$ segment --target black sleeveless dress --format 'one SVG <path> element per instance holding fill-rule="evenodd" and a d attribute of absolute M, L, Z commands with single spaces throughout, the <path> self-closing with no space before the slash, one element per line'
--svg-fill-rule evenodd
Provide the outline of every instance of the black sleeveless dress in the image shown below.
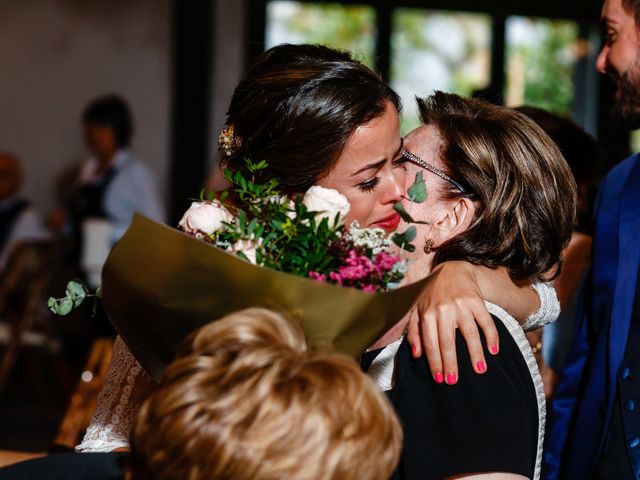
<path fill-rule="evenodd" d="M 493 317 L 500 336 L 500 353 L 495 356 L 485 352 L 488 371 L 480 376 L 473 371 L 466 344 L 458 331 L 456 345 L 460 381 L 454 386 L 434 383 L 425 357 L 413 360 L 406 337 L 402 342 L 395 357 L 395 385 L 387 393 L 402 424 L 404 435 L 403 452 L 397 469 L 392 478 L 396 480 L 434 480 L 465 473 L 504 472 L 518 474 L 535 479 L 539 474 L 536 467 L 542 433 L 539 429 L 540 417 L 544 418 L 544 411 L 540 414 L 540 397 L 536 391 L 530 366 L 517 342 L 502 321 Z M 366 372 L 382 349 L 367 352 L 362 358 L 362 367 Z"/>

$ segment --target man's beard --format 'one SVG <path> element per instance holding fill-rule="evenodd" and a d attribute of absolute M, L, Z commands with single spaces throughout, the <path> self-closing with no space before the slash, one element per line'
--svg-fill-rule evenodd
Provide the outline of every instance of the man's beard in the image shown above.
<path fill-rule="evenodd" d="M 609 73 L 616 83 L 615 102 L 613 111 L 615 115 L 623 119 L 634 129 L 640 128 L 640 58 L 636 59 L 623 75 L 619 75 L 616 71 L 610 71 Z"/>

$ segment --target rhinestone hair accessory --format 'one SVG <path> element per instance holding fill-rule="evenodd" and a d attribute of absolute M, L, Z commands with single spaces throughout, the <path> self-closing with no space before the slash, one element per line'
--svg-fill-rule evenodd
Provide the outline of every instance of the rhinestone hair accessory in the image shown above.
<path fill-rule="evenodd" d="M 404 148 L 402 152 L 402 156 L 412 163 L 427 170 L 443 179 L 444 180 L 450 183 L 455 187 L 462 193 L 466 193 L 466 191 L 461 184 L 450 177 L 445 173 L 441 170 L 415 155 Z"/>
<path fill-rule="evenodd" d="M 235 125 L 231 124 L 224 127 L 220 133 L 217 141 L 219 148 L 224 154 L 224 155 L 228 157 L 234 154 L 242 145 L 242 140 L 240 136 L 235 134 L 234 130 L 234 126 Z"/>

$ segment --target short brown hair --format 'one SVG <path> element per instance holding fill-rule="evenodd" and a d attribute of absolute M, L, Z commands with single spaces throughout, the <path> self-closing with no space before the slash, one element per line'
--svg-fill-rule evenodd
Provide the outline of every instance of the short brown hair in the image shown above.
<path fill-rule="evenodd" d="M 476 215 L 468 230 L 444 243 L 437 251 L 434 260 L 435 264 L 451 260 L 464 260 L 489 267 L 506 266 L 514 279 L 523 279 L 544 274 L 559 264 L 562 250 L 569 241 L 574 226 L 576 207 L 576 186 L 570 169 L 556 145 L 535 122 L 513 109 L 492 105 L 480 100 L 463 98 L 457 95 L 437 92 L 426 99 L 418 101 L 422 121 L 437 128 L 442 138 L 441 159 L 448 174 L 462 184 L 476 202 Z M 448 188 L 446 195 L 452 199 L 463 194 L 454 188 Z"/>
<path fill-rule="evenodd" d="M 162 383 L 142 407 L 131 435 L 136 478 L 163 480 L 190 479 L 264 480 L 285 478 L 295 480 L 347 479 L 382 480 L 389 478 L 399 458 L 402 431 L 389 403 L 351 358 L 330 352 L 308 351 L 301 328 L 281 315 L 265 309 L 248 309 L 227 316 L 200 329 L 190 340 L 174 362 L 167 367 Z"/>
<path fill-rule="evenodd" d="M 282 44 L 266 51 L 255 61 L 235 89 L 227 114 L 227 124 L 233 124 L 235 133 L 241 137 L 242 145 L 225 161 L 231 169 L 244 170 L 244 157 L 249 156 L 255 161 L 265 160 L 269 164 L 268 175 L 279 179 L 282 189 L 288 193 L 304 192 L 318 181 L 336 162 L 349 139 L 358 127 L 384 114 L 387 102 L 392 103 L 399 112 L 401 107 L 398 95 L 384 82 L 380 76 L 345 52 L 318 45 L 298 45 Z"/>

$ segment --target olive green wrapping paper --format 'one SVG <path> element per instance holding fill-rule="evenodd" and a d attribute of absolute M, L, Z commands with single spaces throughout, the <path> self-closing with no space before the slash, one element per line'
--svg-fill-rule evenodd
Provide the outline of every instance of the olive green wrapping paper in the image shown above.
<path fill-rule="evenodd" d="M 112 250 L 103 269 L 102 286 L 103 303 L 114 326 L 136 358 L 155 381 L 159 380 L 165 366 L 172 361 L 177 348 L 187 335 L 196 329 L 231 312 L 250 307 L 265 307 L 284 312 L 301 324 L 309 344 L 315 348 L 331 348 L 355 358 L 359 356 L 383 333 L 403 317 L 420 294 L 424 281 L 383 293 L 373 294 L 316 281 L 256 266 L 222 250 L 177 230 L 136 214 L 128 231 Z"/>

